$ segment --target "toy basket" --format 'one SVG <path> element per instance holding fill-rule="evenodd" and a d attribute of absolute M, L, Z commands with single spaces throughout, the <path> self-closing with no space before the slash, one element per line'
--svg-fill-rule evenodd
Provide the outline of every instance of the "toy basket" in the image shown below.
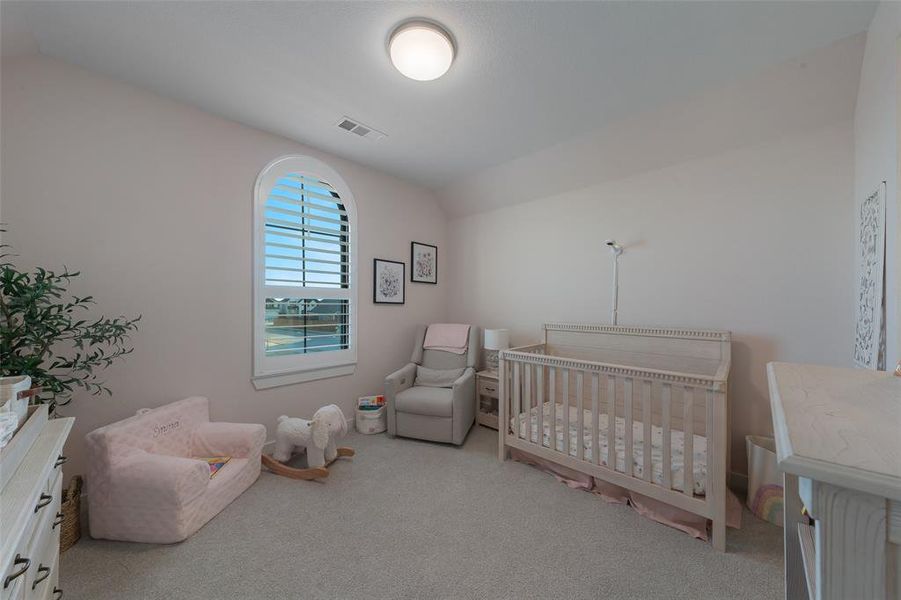
<path fill-rule="evenodd" d="M 355 423 L 357 431 L 364 434 L 375 434 L 384 432 L 387 428 L 386 415 L 386 410 L 384 406 L 378 409 L 373 411 L 356 410 Z"/>
<path fill-rule="evenodd" d="M 80 503 L 83 484 L 83 478 L 76 474 L 72 479 L 68 488 L 63 490 L 62 494 L 60 510 L 61 517 L 60 544 L 60 552 L 63 552 L 78 542 L 81 536 Z"/>
<path fill-rule="evenodd" d="M 387 428 L 386 411 L 384 396 L 369 396 L 360 398 L 355 413 L 355 426 L 358 432 L 365 434 L 375 434 L 384 432 Z"/>
<path fill-rule="evenodd" d="M 747 501 L 748 508 L 758 517 L 780 527 L 783 526 L 783 516 L 784 504 L 782 478 L 777 466 L 776 448 L 773 438 L 751 435 L 746 435 L 746 444 L 748 459 L 749 481 Z"/>

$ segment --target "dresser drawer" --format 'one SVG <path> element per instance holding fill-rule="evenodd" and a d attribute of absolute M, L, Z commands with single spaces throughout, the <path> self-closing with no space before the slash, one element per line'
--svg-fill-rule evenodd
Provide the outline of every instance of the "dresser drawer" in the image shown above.
<path fill-rule="evenodd" d="M 56 553 L 51 576 L 48 578 L 47 585 L 44 590 L 45 594 L 44 598 L 47 600 L 59 600 L 64 596 L 59 586 L 59 573 L 60 561 L 59 552 L 57 551 Z"/>
<path fill-rule="evenodd" d="M 37 530 L 37 520 L 33 518 L 26 528 L 25 534 L 18 542 L 10 554 L 9 564 L 1 567 L 0 578 L 0 600 L 17 600 L 24 597 L 25 582 L 29 573 L 35 566 L 36 562 L 29 554 L 30 543 Z"/>
<path fill-rule="evenodd" d="M 61 502 L 62 473 L 54 469 L 51 474 L 53 481 L 49 491 L 41 491 L 41 495 L 28 516 L 32 522 L 26 529 L 26 534 L 20 542 L 15 555 L 21 559 L 17 565 L 14 561 L 2 575 L 3 579 L 0 585 L 6 582 L 8 577 L 20 572 L 27 565 L 21 560 L 28 560 L 27 567 L 21 575 L 15 577 L 7 587 L 0 590 L 0 600 L 17 600 L 21 598 L 43 598 L 47 596 L 46 584 L 53 579 L 53 565 L 57 562 L 59 543 L 59 527 L 54 526 Z M 38 502 L 44 505 L 37 509 Z"/>
<path fill-rule="evenodd" d="M 478 385 L 478 394 L 494 398 L 499 398 L 498 383 L 496 380 L 479 378 Z"/>
<path fill-rule="evenodd" d="M 26 598 L 44 598 L 46 594 L 46 588 L 50 581 L 54 564 L 58 554 L 59 527 L 53 527 L 60 508 L 61 498 L 62 474 L 57 471 L 50 494 L 52 498 L 51 502 L 36 512 L 35 517 L 38 521 L 28 552 L 33 561 L 26 579 Z"/>
<path fill-rule="evenodd" d="M 46 480 L 43 490 L 45 492 L 50 493 L 53 488 L 57 477 L 61 475 L 63 467 L 68 458 L 59 453 L 54 461 L 53 466 Z"/>
<path fill-rule="evenodd" d="M 20 465 L 0 490 L 0 600 L 41 600 L 54 597 L 53 587 L 56 586 L 60 528 L 54 524 L 60 511 L 62 487 L 62 469 L 65 461 L 60 455 L 75 419 L 69 418 L 48 419 L 27 450 Z"/>
<path fill-rule="evenodd" d="M 49 479 L 52 483 L 47 486 L 46 491 L 42 491 L 32 509 L 33 519 L 36 521 L 37 525 L 31 537 L 33 539 L 44 533 L 48 533 L 53 530 L 52 525 L 56 516 L 60 509 L 61 501 L 62 473 L 58 471 L 53 471 Z"/>
<path fill-rule="evenodd" d="M 26 581 L 26 575 L 24 574 L 8 583 L 7 587 L 0 588 L 0 599 L 5 600 L 19 600 L 25 598 Z M 0 587 L 6 582 L 7 577 L 13 575 L 26 565 L 16 565 L 14 564 L 2 574 L 2 581 L 0 581 Z M 16 556 L 25 555 L 24 551 Z M 30 566 L 27 568 L 30 570 Z"/>
<path fill-rule="evenodd" d="M 58 545 L 48 544 L 44 549 L 43 558 L 33 566 L 33 571 L 30 576 L 30 579 L 26 581 L 25 592 L 25 597 L 29 600 L 35 600 L 49 598 L 53 597 L 53 589 L 58 586 L 58 580 L 59 558 Z M 44 539 L 45 543 L 50 540 Z"/>

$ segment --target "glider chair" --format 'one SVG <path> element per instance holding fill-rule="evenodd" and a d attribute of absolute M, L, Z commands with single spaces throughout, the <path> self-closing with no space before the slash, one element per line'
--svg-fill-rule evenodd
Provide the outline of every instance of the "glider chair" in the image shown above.
<path fill-rule="evenodd" d="M 435 348 L 424 348 L 427 326 L 420 326 L 417 331 L 411 362 L 385 379 L 385 392 L 387 407 L 387 424 L 389 436 L 398 436 L 461 445 L 474 422 L 475 416 L 475 368 L 478 363 L 479 331 L 478 327 L 470 326 L 465 350 L 461 353 Z"/>
<path fill-rule="evenodd" d="M 86 436 L 89 469 L 87 478 L 90 534 L 93 538 L 164 544 L 182 541 L 199 529 L 254 483 L 260 472 L 262 447 L 267 436 L 264 425 L 210 422 L 208 400 L 204 397 L 191 397 L 153 409 L 143 409 L 134 416 L 93 431 Z M 230 460 L 212 477 L 209 463 L 202 457 L 211 457 L 230 456 Z"/>

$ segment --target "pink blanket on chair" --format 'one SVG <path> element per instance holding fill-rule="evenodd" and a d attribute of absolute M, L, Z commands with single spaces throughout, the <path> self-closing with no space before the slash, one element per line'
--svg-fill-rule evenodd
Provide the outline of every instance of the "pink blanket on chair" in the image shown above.
<path fill-rule="evenodd" d="M 463 324 L 433 324 L 428 326 L 423 345 L 423 349 L 439 350 L 449 352 L 456 354 L 464 354 L 468 348 L 468 341 L 470 326 Z"/>

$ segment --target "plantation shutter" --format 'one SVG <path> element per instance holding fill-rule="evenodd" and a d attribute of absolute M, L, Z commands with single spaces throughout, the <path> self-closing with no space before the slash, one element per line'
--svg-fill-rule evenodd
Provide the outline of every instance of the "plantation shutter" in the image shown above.
<path fill-rule="evenodd" d="M 279 178 L 269 192 L 264 206 L 265 332 L 266 356 L 274 356 L 343 350 L 349 348 L 351 331 L 350 288 L 350 224 L 347 213 L 336 190 L 327 182 L 301 174 L 290 173 Z"/>

